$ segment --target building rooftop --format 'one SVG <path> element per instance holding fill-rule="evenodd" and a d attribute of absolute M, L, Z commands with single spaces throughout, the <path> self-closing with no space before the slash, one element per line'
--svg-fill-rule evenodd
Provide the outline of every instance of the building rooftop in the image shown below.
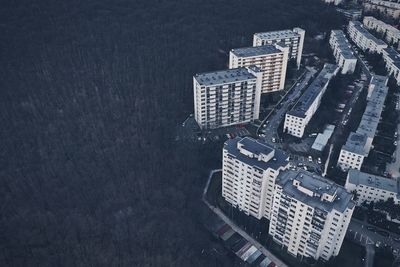
<path fill-rule="evenodd" d="M 351 132 L 345 144 L 342 148 L 343 149 L 349 152 L 351 152 L 360 155 L 364 155 L 369 154 L 367 153 L 369 152 L 365 151 L 367 142 L 367 136 L 364 134 L 359 133 Z"/>
<path fill-rule="evenodd" d="M 338 185 L 333 182 L 322 177 L 305 171 L 300 171 L 286 170 L 288 171 L 281 172 L 276 179 L 276 184 L 282 187 L 283 193 L 290 196 L 303 203 L 314 208 L 328 212 L 335 210 L 343 212 L 348 208 L 352 209 L 355 205 L 355 203 L 352 199 L 352 194 L 346 191 L 344 187 Z M 332 201 L 329 201 L 322 198 L 325 195 L 333 196 Z M 307 189 L 308 193 L 307 193 L 299 187 Z M 294 185 L 296 181 L 299 182 L 299 186 Z"/>
<path fill-rule="evenodd" d="M 249 137 L 241 138 L 237 137 L 233 139 L 229 139 L 225 142 L 224 147 L 230 155 L 238 160 L 247 164 L 258 168 L 262 170 L 265 170 L 269 168 L 276 170 L 289 164 L 288 155 L 284 151 L 274 148 L 259 140 L 254 139 Z M 250 157 L 242 153 L 238 148 L 238 144 L 242 146 L 246 150 L 256 155 L 261 155 L 259 154 L 268 155 L 272 155 L 273 152 L 273 156 L 268 162 L 260 160 L 256 157 Z"/>
<path fill-rule="evenodd" d="M 201 85 L 208 86 L 222 84 L 239 82 L 244 81 L 251 79 L 256 79 L 256 77 L 252 74 L 251 74 L 246 68 L 242 67 L 240 68 L 230 69 L 204 73 L 194 75 L 194 79 Z"/>
<path fill-rule="evenodd" d="M 277 39 L 298 37 L 300 35 L 296 32 L 295 32 L 292 30 L 287 29 L 287 30 L 274 31 L 255 33 L 254 36 L 261 39 L 272 40 Z"/>
<path fill-rule="evenodd" d="M 272 54 L 281 53 L 281 50 L 280 50 L 273 45 L 262 45 L 264 46 L 250 47 L 232 49 L 231 52 L 235 55 L 239 57 L 252 57 L 266 55 Z"/>
<path fill-rule="evenodd" d="M 339 49 L 341 55 L 346 59 L 357 59 L 353 53 L 352 48 L 351 50 L 350 45 L 343 31 L 341 30 L 332 30 L 331 33 L 331 38 L 333 38 L 335 39 Z"/>
<path fill-rule="evenodd" d="M 383 190 L 393 192 L 397 194 L 399 194 L 399 182 L 396 180 L 375 175 L 362 172 L 358 170 L 349 170 L 347 178 L 347 182 L 352 184 L 359 185 L 363 185 L 365 186 L 377 188 Z"/>
<path fill-rule="evenodd" d="M 312 149 L 319 151 L 323 151 L 323 150 L 328 142 L 334 131 L 335 127 L 334 125 L 327 125 L 324 130 L 323 133 L 319 133 L 316 138 L 312 146 Z"/>
<path fill-rule="evenodd" d="M 369 93 L 367 99 L 367 105 L 361 120 L 358 128 L 356 132 L 360 134 L 364 134 L 370 138 L 374 138 L 384 106 L 385 100 L 387 95 L 388 89 L 386 85 L 388 77 L 384 76 L 380 76 L 376 75 L 372 77 L 371 82 L 369 88 Z"/>
<path fill-rule="evenodd" d="M 320 93 L 324 86 L 325 86 L 329 83 L 330 79 L 334 76 L 338 68 L 337 65 L 326 63 L 321 71 L 318 75 L 305 91 L 299 99 L 294 106 L 287 114 L 302 118 L 306 117 L 306 113 L 316 98 Z"/>
<path fill-rule="evenodd" d="M 364 19 L 364 23 L 365 25 L 367 21 L 370 21 L 378 25 L 379 25 L 386 30 L 391 32 L 393 35 L 397 35 L 400 39 L 400 30 L 391 25 L 387 24 L 384 22 L 375 18 L 376 17 L 369 16 L 365 16 Z"/>
<path fill-rule="evenodd" d="M 383 41 L 379 39 L 374 36 L 366 29 L 364 27 L 362 23 L 358 21 L 350 21 L 349 24 L 350 26 L 352 24 L 356 30 L 366 38 L 373 42 L 377 45 L 385 45 L 387 44 Z"/>
<path fill-rule="evenodd" d="M 385 55 L 386 54 L 388 58 L 392 61 L 395 66 L 400 69 L 400 55 L 396 50 L 391 47 L 390 47 L 383 49 Z"/>

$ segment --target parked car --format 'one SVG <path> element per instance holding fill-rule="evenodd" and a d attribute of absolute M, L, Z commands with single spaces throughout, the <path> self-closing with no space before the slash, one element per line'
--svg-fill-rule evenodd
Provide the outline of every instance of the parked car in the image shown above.
<path fill-rule="evenodd" d="M 320 164 L 322 163 L 321 158 L 318 157 L 317 161 L 319 165 Z"/>
<path fill-rule="evenodd" d="M 311 155 L 309 156 L 308 157 L 308 161 L 311 162 L 313 161 L 313 159 Z"/>

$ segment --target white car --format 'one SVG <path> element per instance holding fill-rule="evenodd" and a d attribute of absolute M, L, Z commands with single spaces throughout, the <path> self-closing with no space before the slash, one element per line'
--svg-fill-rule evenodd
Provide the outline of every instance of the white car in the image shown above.
<path fill-rule="evenodd" d="M 272 137 L 272 142 L 275 143 L 276 142 L 276 138 L 274 137 Z"/>
<path fill-rule="evenodd" d="M 309 163 L 310 162 L 312 162 L 313 161 L 312 156 L 308 156 Z"/>
<path fill-rule="evenodd" d="M 322 163 L 321 158 L 318 158 L 317 160 L 318 164 L 321 164 Z"/>

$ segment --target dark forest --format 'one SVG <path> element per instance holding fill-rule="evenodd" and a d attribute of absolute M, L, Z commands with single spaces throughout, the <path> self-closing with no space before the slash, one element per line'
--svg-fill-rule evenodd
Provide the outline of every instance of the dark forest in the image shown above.
<path fill-rule="evenodd" d="M 202 250 L 209 248 L 214 241 L 203 225 L 201 218 L 206 209 L 201 202 L 201 194 L 209 169 L 219 167 L 222 146 L 181 143 L 174 141 L 176 128 L 193 110 L 192 77 L 195 73 L 226 68 L 230 48 L 252 45 L 253 32 L 299 27 L 305 28 L 307 37 L 338 27 L 343 22 L 333 10 L 318 0 L 167 0 L 102 0 L 94 1 L 23 0 L 3 2 L 0 11 L 0 201 L 0 266 L 216 266 L 215 260 L 201 255 Z"/>

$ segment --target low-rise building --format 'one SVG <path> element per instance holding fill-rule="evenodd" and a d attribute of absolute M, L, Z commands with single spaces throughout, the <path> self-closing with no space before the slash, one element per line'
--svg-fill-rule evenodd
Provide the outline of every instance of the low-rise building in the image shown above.
<path fill-rule="evenodd" d="M 245 68 L 240 68 L 197 74 L 193 78 L 194 102 L 194 117 L 201 129 L 211 129 L 250 122 L 259 118 L 262 77 L 263 73 L 261 69 L 255 66 Z"/>
<path fill-rule="evenodd" d="M 386 69 L 388 72 L 389 76 L 392 75 L 397 82 L 397 85 L 400 85 L 400 55 L 397 51 L 390 47 L 382 50 L 382 55 L 386 65 Z"/>
<path fill-rule="evenodd" d="M 296 137 L 301 138 L 304 134 L 305 129 L 311 119 L 317 110 L 321 102 L 322 97 L 324 94 L 332 77 L 336 75 L 339 69 L 337 65 L 331 64 L 326 63 L 321 71 L 318 75 L 305 91 L 290 111 L 286 113 L 285 118 L 283 131 L 287 133 Z"/>
<path fill-rule="evenodd" d="M 370 30 L 374 30 L 379 33 L 383 34 L 385 39 L 388 44 L 399 48 L 400 50 L 400 30 L 386 23 L 371 16 L 365 16 L 363 20 L 363 23 L 366 28 Z"/>
<path fill-rule="evenodd" d="M 329 42 L 332 50 L 333 50 L 333 54 L 336 60 L 336 62 L 341 69 L 341 74 L 350 74 L 354 73 L 357 63 L 357 59 L 353 53 L 351 46 L 346 37 L 343 31 L 339 30 L 332 30 L 331 33 Z"/>
<path fill-rule="evenodd" d="M 334 4 L 336 6 L 342 3 L 344 1 L 342 0 L 324 0 L 325 3 L 330 4 Z"/>
<path fill-rule="evenodd" d="M 272 211 L 269 232 L 274 241 L 286 249 L 288 253 L 296 257 L 328 260 L 332 257 L 338 255 L 355 207 L 355 203 L 352 199 L 352 194 L 348 192 L 342 187 L 326 179 L 316 175 L 302 171 L 293 171 L 289 170 L 283 172 L 277 177 Z"/>
<path fill-rule="evenodd" d="M 385 201 L 392 198 L 397 205 L 399 202 L 400 191 L 399 190 L 399 181 L 397 180 L 365 173 L 358 170 L 349 170 L 347 177 L 345 187 L 348 192 L 355 192 L 357 195 L 357 205 L 360 205 L 364 202 L 368 203 L 372 202 Z"/>
<path fill-rule="evenodd" d="M 262 80 L 261 93 L 268 93 L 283 90 L 284 88 L 287 67 L 289 48 L 287 47 L 282 47 L 278 45 L 262 45 L 264 46 L 251 47 L 232 49 L 230 52 L 229 68 L 247 67 L 255 65 L 262 70 Z"/>
<path fill-rule="evenodd" d="M 354 132 L 351 132 L 345 144 L 341 149 L 338 161 L 338 165 L 341 169 L 345 171 L 351 169 L 356 169 L 360 170 L 364 159 L 368 154 L 369 152 L 367 148 L 367 136 L 363 134 L 359 134 Z"/>
<path fill-rule="evenodd" d="M 255 33 L 253 37 L 253 46 L 260 46 L 268 44 L 278 44 L 283 47 L 284 46 L 289 47 L 289 58 L 295 60 L 298 67 L 300 67 L 305 35 L 305 30 L 298 28 L 294 28 L 293 30 L 289 30 L 273 31 L 267 32 Z"/>
<path fill-rule="evenodd" d="M 385 15 L 396 19 L 400 17 L 400 3 L 390 2 L 392 1 L 378 0 L 368 0 L 363 2 L 364 10 L 367 11 L 378 11 L 383 14 Z"/>
<path fill-rule="evenodd" d="M 338 160 L 338 166 L 344 171 L 351 169 L 355 169 L 360 170 L 365 157 L 367 157 L 372 147 L 372 143 L 375 136 L 383 109 L 388 90 L 387 85 L 388 77 L 376 75 L 372 77 L 368 90 L 367 99 L 367 104 L 359 125 L 356 132 L 351 132 L 345 144 L 342 148 Z"/>
<path fill-rule="evenodd" d="M 362 16 L 362 9 L 348 9 L 336 8 L 336 12 L 337 11 L 342 14 L 347 18 L 345 19 L 352 20 L 357 20 L 361 18 Z"/>
<path fill-rule="evenodd" d="M 372 35 L 363 25 L 361 22 L 357 21 L 350 21 L 347 28 L 348 32 L 349 35 L 351 39 L 361 50 L 379 54 L 383 51 L 381 50 L 387 47 L 387 44 L 381 40 Z"/>
<path fill-rule="evenodd" d="M 323 133 L 319 133 L 316 138 L 311 148 L 317 151 L 322 152 L 325 148 L 334 131 L 335 127 L 336 126 L 332 125 L 328 124 L 324 129 Z"/>
<path fill-rule="evenodd" d="M 226 201 L 246 214 L 254 217 L 258 219 L 265 218 L 270 219 L 270 215 L 272 206 L 274 192 L 275 180 L 279 173 L 289 167 L 288 155 L 284 152 L 270 146 L 259 140 L 247 137 L 241 138 L 237 138 L 227 140 L 224 145 L 223 152 L 222 196 Z"/>

